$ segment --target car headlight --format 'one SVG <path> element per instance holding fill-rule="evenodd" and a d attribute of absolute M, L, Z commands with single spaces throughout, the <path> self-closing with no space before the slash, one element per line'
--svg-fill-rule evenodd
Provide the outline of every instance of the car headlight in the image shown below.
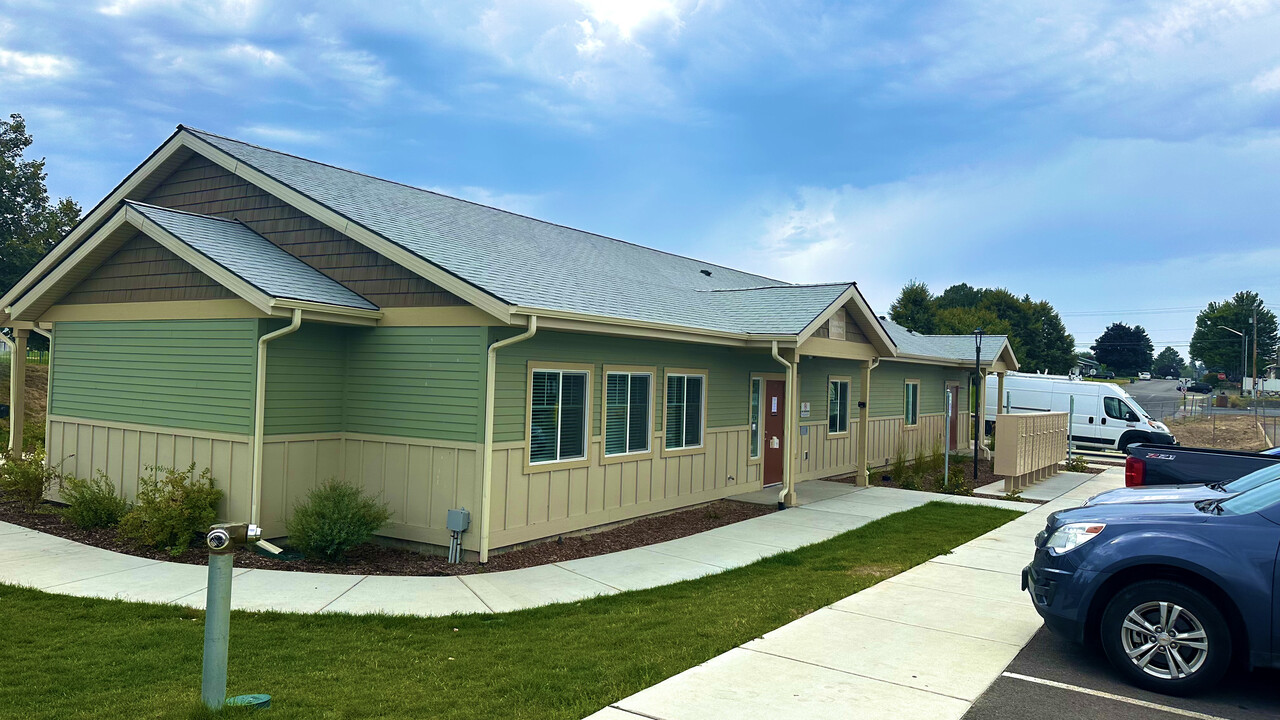
<path fill-rule="evenodd" d="M 1055 530 L 1044 547 L 1058 554 L 1062 554 L 1072 551 L 1100 534 L 1106 525 L 1102 523 L 1069 523 Z"/>

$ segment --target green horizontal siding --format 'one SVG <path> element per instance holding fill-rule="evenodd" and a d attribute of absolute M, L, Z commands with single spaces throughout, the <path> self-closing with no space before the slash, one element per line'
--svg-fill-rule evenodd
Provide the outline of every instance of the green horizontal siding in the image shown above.
<path fill-rule="evenodd" d="M 828 381 L 831 376 L 841 376 L 850 379 L 849 416 L 851 421 L 856 421 L 858 414 L 857 404 L 860 398 L 860 385 L 863 362 L 857 361 L 815 357 L 802 359 L 799 367 L 800 403 L 810 402 L 810 416 L 800 418 L 802 423 L 828 420 L 827 404 L 828 400 Z"/>
<path fill-rule="evenodd" d="M 233 433 L 251 433 L 257 320 L 194 320 L 103 322 L 62 322 L 56 324 L 49 406 L 51 414 L 109 421 Z"/>
<path fill-rule="evenodd" d="M 298 331 L 271 341 L 267 346 L 267 385 L 264 430 L 265 434 L 282 434 L 342 431 L 343 427 L 345 361 L 348 329 L 332 325 L 304 324 Z M 264 334 L 284 326 L 282 321 L 263 321 L 261 330 Z"/>
<path fill-rule="evenodd" d="M 896 362 L 882 362 L 871 374 L 871 400 L 868 413 L 872 417 L 902 416 L 904 411 L 905 380 L 910 379 L 920 380 L 919 408 L 921 414 L 937 414 L 945 411 L 944 387 L 946 382 L 952 381 L 961 383 L 961 410 L 967 408 L 967 392 L 964 388 L 968 375 L 963 369 L 931 365 Z"/>
<path fill-rule="evenodd" d="M 526 390 L 528 361 L 537 361 L 590 364 L 594 366 L 591 391 L 593 435 L 599 435 L 601 414 L 601 373 L 604 364 L 656 366 L 658 375 L 654 385 L 662 392 L 662 373 L 669 368 L 707 369 L 707 424 L 710 428 L 748 425 L 749 376 L 753 372 L 780 372 L 782 367 L 765 351 L 750 352 L 714 346 L 543 331 L 531 339 L 499 350 L 496 371 L 494 437 L 498 442 L 523 440 L 527 399 Z M 508 329 L 493 329 L 490 342 L 515 333 Z M 662 428 L 662 403 L 655 408 L 655 427 Z"/>
<path fill-rule="evenodd" d="M 344 428 L 351 432 L 470 442 L 483 442 L 484 390 L 488 327 L 383 327 L 345 330 L 347 340 L 345 373 Z"/>

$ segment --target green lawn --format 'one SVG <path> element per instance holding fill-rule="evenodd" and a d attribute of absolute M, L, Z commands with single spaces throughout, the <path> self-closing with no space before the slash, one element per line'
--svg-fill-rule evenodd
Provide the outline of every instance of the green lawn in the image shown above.
<path fill-rule="evenodd" d="M 428 619 L 378 616 L 308 615 L 236 612 L 232 618 L 229 693 L 266 692 L 274 696 L 269 718 L 577 718 L 950 549 L 1016 517 L 1018 512 L 983 507 L 933 503 L 877 521 L 833 539 L 720 574 L 664 587 L 513 613 Z M 197 717 L 203 627 L 201 610 L 74 598 L 0 585 L 0 716 L 32 718 L 118 718 Z"/>

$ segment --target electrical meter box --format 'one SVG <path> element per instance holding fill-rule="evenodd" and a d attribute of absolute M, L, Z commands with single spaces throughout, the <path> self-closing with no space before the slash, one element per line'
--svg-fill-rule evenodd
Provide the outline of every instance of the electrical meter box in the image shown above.
<path fill-rule="evenodd" d="M 450 509 L 447 513 L 447 521 L 446 526 L 449 531 L 463 532 L 468 529 L 470 522 L 470 515 L 468 510 L 463 509 Z"/>

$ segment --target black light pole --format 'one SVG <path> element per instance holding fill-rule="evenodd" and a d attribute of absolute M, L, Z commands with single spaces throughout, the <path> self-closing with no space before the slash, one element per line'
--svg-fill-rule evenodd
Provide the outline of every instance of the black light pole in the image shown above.
<path fill-rule="evenodd" d="M 975 341 L 975 372 L 976 386 L 974 390 L 978 393 L 975 397 L 975 423 L 973 461 L 973 477 L 974 487 L 976 487 L 979 469 L 979 423 L 983 422 L 985 410 L 985 404 L 982 400 L 985 389 L 985 381 L 981 373 L 981 349 L 983 330 L 979 328 L 974 331 Z"/>

